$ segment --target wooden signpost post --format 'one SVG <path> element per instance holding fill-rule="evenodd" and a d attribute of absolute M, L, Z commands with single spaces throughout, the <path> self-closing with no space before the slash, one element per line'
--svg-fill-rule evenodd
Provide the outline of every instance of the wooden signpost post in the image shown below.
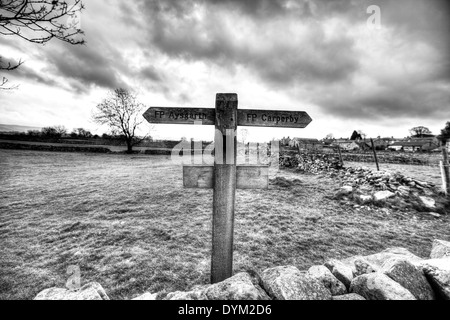
<path fill-rule="evenodd" d="M 268 189 L 269 183 L 269 166 L 237 166 L 237 126 L 305 128 L 312 120 L 306 112 L 251 110 L 238 110 L 238 99 L 237 94 L 216 94 L 216 109 L 202 108 L 171 108 L 151 107 L 143 115 L 148 122 L 159 124 L 192 124 L 215 125 L 216 129 L 215 144 L 215 157 L 214 166 L 183 166 L 183 183 L 185 188 L 213 188 L 212 258 L 211 263 L 211 283 L 216 283 L 224 280 L 232 276 L 233 242 L 235 202 L 236 189 Z"/>

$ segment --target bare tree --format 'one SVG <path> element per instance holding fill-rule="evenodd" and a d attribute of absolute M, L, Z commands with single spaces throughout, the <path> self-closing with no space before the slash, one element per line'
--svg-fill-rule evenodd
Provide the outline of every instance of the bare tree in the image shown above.
<path fill-rule="evenodd" d="M 56 131 L 58 135 L 63 136 L 67 134 L 67 130 L 64 126 L 60 125 L 56 126 L 54 126 L 54 128 Z"/>
<path fill-rule="evenodd" d="M 49 138 L 56 139 L 58 139 L 67 134 L 67 129 L 63 126 L 54 126 L 52 127 L 45 127 L 41 129 L 41 132 L 42 136 Z"/>
<path fill-rule="evenodd" d="M 91 132 L 83 128 L 77 128 L 73 130 L 71 134 L 72 137 L 87 138 L 91 138 L 93 136 Z"/>
<path fill-rule="evenodd" d="M 326 135 L 325 140 L 333 140 L 334 139 L 334 135 L 331 133 L 330 133 Z"/>
<path fill-rule="evenodd" d="M 54 0 L 0 0 L 0 35 L 5 36 L 15 36 L 30 42 L 40 44 L 44 44 L 54 38 L 73 45 L 82 44 L 86 43 L 79 36 L 84 34 L 80 27 L 79 13 L 85 8 L 81 0 L 64 1 Z M 21 59 L 18 63 L 3 62 L 0 55 L 0 71 L 11 71 L 18 68 L 22 63 Z M 0 89 L 11 89 L 15 87 L 5 87 L 8 80 L 6 77 L 1 77 L 0 82 Z"/>
<path fill-rule="evenodd" d="M 112 131 L 112 133 L 122 135 L 127 145 L 127 152 L 132 154 L 132 148 L 143 140 L 147 138 L 147 136 L 140 138 L 136 137 L 136 130 L 140 124 L 142 124 L 144 119 L 142 115 L 145 106 L 141 103 L 138 102 L 136 95 L 125 89 L 120 88 L 113 91 L 108 98 L 96 106 L 95 110 L 92 117 L 95 122 L 102 125 L 108 125 Z"/>
<path fill-rule="evenodd" d="M 413 136 L 419 137 L 423 137 L 425 135 L 429 135 L 433 133 L 426 127 L 422 126 L 417 126 L 419 127 L 415 127 L 411 129 L 410 130 L 410 134 Z"/>

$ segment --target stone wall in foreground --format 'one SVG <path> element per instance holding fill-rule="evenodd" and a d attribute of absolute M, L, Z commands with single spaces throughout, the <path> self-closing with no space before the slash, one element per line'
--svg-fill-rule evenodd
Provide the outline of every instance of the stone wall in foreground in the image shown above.
<path fill-rule="evenodd" d="M 168 294 L 152 293 L 148 292 L 132 300 L 450 300 L 450 242 L 435 239 L 429 259 L 423 259 L 402 248 L 391 248 L 379 253 L 367 256 L 356 256 L 341 260 L 329 260 L 323 265 L 313 266 L 307 270 L 300 270 L 294 266 L 284 266 L 276 267 L 265 270 L 260 274 L 252 271 L 239 273 L 224 281 L 213 285 L 196 286 L 187 292 L 173 292 Z M 52 288 L 44 290 L 37 295 L 35 300 L 109 300 L 107 294 L 100 284 L 93 282 L 76 291 L 58 288 Z"/>

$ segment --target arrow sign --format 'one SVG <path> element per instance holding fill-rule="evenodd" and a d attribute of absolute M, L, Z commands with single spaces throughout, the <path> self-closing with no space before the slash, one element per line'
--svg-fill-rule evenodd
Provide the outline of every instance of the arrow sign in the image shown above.
<path fill-rule="evenodd" d="M 238 126 L 270 127 L 300 128 L 304 128 L 308 126 L 312 121 L 311 117 L 307 113 L 302 111 L 298 112 L 293 111 L 261 110 L 238 110 Z"/>
<path fill-rule="evenodd" d="M 236 166 L 237 156 L 237 139 L 236 132 L 237 126 L 304 128 L 312 121 L 311 117 L 305 112 L 269 110 L 238 110 L 238 94 L 216 94 L 216 108 L 171 108 L 153 107 L 148 109 L 143 116 L 149 123 L 166 124 L 191 124 L 216 125 L 215 148 L 224 152 L 215 154 L 214 166 L 184 166 L 183 171 L 183 182 L 185 188 L 213 188 L 212 254 L 211 261 L 211 283 L 217 283 L 232 276 L 234 218 L 235 208 L 236 189 L 267 189 L 269 185 L 269 168 L 265 166 Z M 225 147 L 222 138 L 229 135 L 230 130 L 232 134 L 230 143 L 227 142 Z"/>
<path fill-rule="evenodd" d="M 151 107 L 143 114 L 144 118 L 150 123 L 165 124 L 195 124 L 195 122 L 202 121 L 203 125 L 215 125 L 215 109 L 199 108 L 173 108 L 155 107 Z"/>
<path fill-rule="evenodd" d="M 310 116 L 305 112 L 269 110 L 238 110 L 238 117 L 237 126 L 272 127 L 299 128 L 306 128 L 312 120 Z M 146 120 L 151 123 L 166 124 L 194 124 L 200 122 L 204 125 L 214 125 L 216 117 L 215 109 L 205 108 L 173 108 L 151 107 L 143 115 Z"/>

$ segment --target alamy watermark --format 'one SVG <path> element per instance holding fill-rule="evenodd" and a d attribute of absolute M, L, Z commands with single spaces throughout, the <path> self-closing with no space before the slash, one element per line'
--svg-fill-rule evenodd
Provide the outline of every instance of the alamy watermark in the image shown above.
<path fill-rule="evenodd" d="M 173 148 L 171 154 L 171 160 L 174 165 L 207 165 L 212 166 L 215 164 L 227 164 L 231 165 L 236 164 L 235 159 L 239 155 L 244 156 L 244 163 L 250 165 L 269 165 L 271 169 L 279 170 L 279 165 L 280 141 L 276 140 L 270 142 L 270 144 L 262 143 L 237 143 L 236 134 L 236 130 L 230 129 L 225 130 L 225 134 L 216 129 L 215 132 L 215 142 L 204 147 L 204 141 L 182 141 Z M 235 142 L 237 145 L 235 149 Z"/>
<path fill-rule="evenodd" d="M 381 30 L 381 9 L 379 6 L 375 5 L 370 5 L 367 9 L 367 14 L 371 14 L 367 21 L 366 25 L 369 30 Z"/>
<path fill-rule="evenodd" d="M 67 269 L 67 275 L 69 275 L 69 277 L 66 283 L 66 288 L 67 288 L 71 291 L 76 291 L 80 289 L 81 287 L 81 274 L 80 267 L 76 265 L 70 265 Z"/>

